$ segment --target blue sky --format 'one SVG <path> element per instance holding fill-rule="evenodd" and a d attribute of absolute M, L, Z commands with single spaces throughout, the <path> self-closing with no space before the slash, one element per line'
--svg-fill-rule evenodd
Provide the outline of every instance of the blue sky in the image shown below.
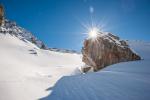
<path fill-rule="evenodd" d="M 63 48 L 68 49 L 72 49 L 80 51 L 83 41 L 86 37 L 84 33 L 88 31 L 81 25 L 83 24 L 87 25 L 91 23 L 91 16 L 92 16 L 95 23 L 99 24 L 105 27 L 101 28 L 105 31 L 111 32 L 119 36 L 123 39 L 135 40 L 139 40 L 150 41 L 150 0 L 0 0 L 0 1 L 5 7 L 6 15 L 7 19 L 15 21 L 21 26 L 30 31 L 47 45 L 47 46 L 52 47 Z M 90 10 L 90 9 L 94 11 L 91 15 Z"/>

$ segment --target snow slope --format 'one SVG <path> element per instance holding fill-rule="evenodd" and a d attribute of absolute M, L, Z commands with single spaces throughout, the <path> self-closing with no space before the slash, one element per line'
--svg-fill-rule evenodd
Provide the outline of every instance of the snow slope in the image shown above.
<path fill-rule="evenodd" d="M 51 90 L 52 92 L 51 94 L 43 98 L 40 99 L 43 100 L 150 100 L 150 43 L 147 43 L 139 41 L 131 41 L 133 42 L 129 42 L 130 46 L 138 53 L 142 56 L 144 60 L 138 61 L 129 62 L 125 62 L 117 64 L 112 65 L 105 68 L 98 72 L 94 73 L 90 73 L 82 75 L 68 76 L 63 77 L 59 80 L 57 82 L 53 88 L 51 88 L 47 89 L 47 91 Z"/>
<path fill-rule="evenodd" d="M 144 60 L 131 62 L 126 62 L 113 65 L 109 66 L 102 70 L 98 72 L 94 73 L 82 74 L 78 74 L 78 67 L 82 66 L 81 54 L 69 53 L 58 52 L 52 51 L 39 49 L 38 45 L 34 44 L 30 41 L 25 38 L 23 39 L 17 36 L 6 32 L 6 34 L 0 33 L 0 100 L 39 100 L 37 99 L 46 100 L 149 100 L 150 98 L 150 43 L 147 43 L 139 41 L 135 41 L 129 42 L 130 46 L 140 55 L 141 55 Z"/>
<path fill-rule="evenodd" d="M 48 88 L 53 86 L 55 82 L 63 76 L 74 74 L 74 71 L 77 70 L 77 67 L 80 67 L 82 63 L 81 60 L 81 55 L 77 54 L 62 53 L 46 50 L 39 49 L 37 46 L 26 40 L 23 41 L 17 37 L 13 35 L 7 34 L 1 34 L 0 32 L 0 100 L 36 100 L 43 97 L 47 96 L 50 92 L 51 91 L 44 91 Z"/>

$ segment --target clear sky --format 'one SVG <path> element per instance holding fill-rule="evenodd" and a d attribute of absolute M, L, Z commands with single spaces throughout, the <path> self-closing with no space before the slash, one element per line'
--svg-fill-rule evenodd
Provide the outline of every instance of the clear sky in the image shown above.
<path fill-rule="evenodd" d="M 80 50 L 82 46 L 82 43 L 86 36 L 82 33 L 88 32 L 87 31 L 83 26 L 83 24 L 88 26 L 91 22 L 91 16 L 95 23 L 99 24 L 101 25 L 103 30 L 106 31 L 111 32 L 119 36 L 123 39 L 135 40 L 139 40 L 150 41 L 150 0 L 0 0 L 0 1 L 5 7 L 6 15 L 7 19 L 15 21 L 21 26 L 30 31 L 37 37 L 41 40 L 49 47 L 53 47 L 69 49 Z"/>

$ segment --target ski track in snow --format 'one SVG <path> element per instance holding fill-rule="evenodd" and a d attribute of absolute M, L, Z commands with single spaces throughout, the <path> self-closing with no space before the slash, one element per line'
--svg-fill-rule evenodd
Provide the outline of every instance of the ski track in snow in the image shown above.
<path fill-rule="evenodd" d="M 78 69 L 82 64 L 81 55 L 77 54 L 61 53 L 52 51 L 44 50 L 39 49 L 38 47 L 28 41 L 24 42 L 15 37 L 8 34 L 4 35 L 0 33 L 0 95 L 0 100 L 60 100 L 149 100 L 150 98 L 150 47 L 149 43 L 139 42 L 134 41 L 130 43 L 131 47 L 138 53 L 141 55 L 144 60 L 139 61 L 125 62 L 109 66 L 98 72 L 91 72 L 87 74 L 80 74 Z"/>

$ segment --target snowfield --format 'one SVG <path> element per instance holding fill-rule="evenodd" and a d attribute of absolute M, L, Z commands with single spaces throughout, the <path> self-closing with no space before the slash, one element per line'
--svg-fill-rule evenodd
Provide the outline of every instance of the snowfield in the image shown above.
<path fill-rule="evenodd" d="M 83 65 L 82 60 L 82 56 L 79 54 L 64 53 L 45 50 L 40 49 L 35 45 L 30 42 L 25 40 L 23 41 L 16 37 L 9 34 L 4 34 L 6 35 L 0 33 L 0 100 L 60 100 L 150 100 L 150 43 L 143 42 L 139 41 L 135 41 L 129 42 L 130 46 L 140 55 L 141 55 L 144 60 L 139 61 L 125 62 L 109 66 L 102 70 L 98 72 L 91 72 L 87 74 L 80 74 L 78 68 Z"/>
<path fill-rule="evenodd" d="M 80 67 L 82 63 L 81 60 L 82 56 L 77 54 L 61 53 L 52 51 L 44 50 L 39 49 L 38 47 L 31 43 L 27 41 L 23 41 L 14 36 L 9 35 L 11 34 L 7 34 L 5 35 L 0 33 L 0 100 L 36 100 L 42 97 L 43 97 L 47 96 L 50 92 L 51 91 L 46 91 L 46 89 L 53 86 L 55 82 L 63 76 L 74 74 L 78 67 Z"/>

